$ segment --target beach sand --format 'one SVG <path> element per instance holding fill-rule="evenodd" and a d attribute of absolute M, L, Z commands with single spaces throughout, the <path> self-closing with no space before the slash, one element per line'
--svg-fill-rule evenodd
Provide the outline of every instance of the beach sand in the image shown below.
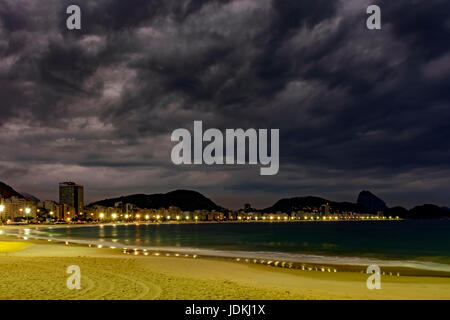
<path fill-rule="evenodd" d="M 35 240 L 22 240 L 4 236 L 0 237 L 0 299 L 186 299 L 190 300 L 213 299 L 395 299 L 450 299 L 450 277 L 381 276 L 381 290 L 368 290 L 366 286 L 368 275 L 354 272 L 341 272 L 333 273 L 297 270 L 211 259 L 125 255 L 119 249 L 101 248 L 90 248 L 86 246 L 51 243 Z M 69 265 L 78 265 L 81 270 L 81 290 L 69 290 L 65 284 L 69 275 L 66 271 Z"/>

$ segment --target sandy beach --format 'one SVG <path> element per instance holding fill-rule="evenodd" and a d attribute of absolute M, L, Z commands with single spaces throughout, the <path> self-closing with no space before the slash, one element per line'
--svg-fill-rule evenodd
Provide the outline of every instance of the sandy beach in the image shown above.
<path fill-rule="evenodd" d="M 211 259 L 201 259 L 159 256 L 125 255 L 118 249 L 104 248 L 92 248 L 85 246 L 50 243 L 38 240 L 27 241 L 1 235 L 0 240 L 0 299 L 186 299 L 190 300 L 203 299 L 368 299 L 450 299 L 450 278 L 446 277 L 382 276 L 382 290 L 367 290 L 366 283 L 368 275 L 354 272 L 328 273 L 279 268 Z M 69 265 L 78 265 L 81 270 L 81 290 L 69 290 L 66 285 L 67 276 L 66 270 Z"/>

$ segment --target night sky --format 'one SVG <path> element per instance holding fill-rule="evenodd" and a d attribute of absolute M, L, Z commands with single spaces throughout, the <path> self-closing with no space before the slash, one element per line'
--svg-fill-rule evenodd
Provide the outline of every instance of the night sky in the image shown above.
<path fill-rule="evenodd" d="M 0 6 L 0 181 L 42 199 L 57 199 L 58 182 L 72 180 L 84 185 L 86 202 L 127 194 L 165 192 L 175 189 L 192 189 L 203 193 L 222 206 L 239 209 L 246 201 L 258 208 L 268 206 L 281 197 L 315 195 L 338 201 L 355 201 L 359 191 L 369 189 L 389 204 L 409 207 L 425 203 L 450 205 L 450 6 L 449 0 L 343 1 L 304 0 L 156 1 L 91 0 L 87 1 L 35 0 L 1 0 Z M 192 128 L 194 120 L 202 120 L 204 128 L 280 128 L 280 173 L 275 176 L 259 176 L 259 166 L 175 166 L 170 159 L 172 131 L 178 128 Z M 76 3 L 82 8 L 82 31 L 69 31 L 66 27 L 66 7 Z M 382 30 L 366 29 L 366 7 L 374 3 L 381 7 Z"/>

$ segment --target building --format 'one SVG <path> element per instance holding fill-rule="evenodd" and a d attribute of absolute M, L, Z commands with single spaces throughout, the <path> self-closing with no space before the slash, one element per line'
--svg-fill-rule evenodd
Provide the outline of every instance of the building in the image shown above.
<path fill-rule="evenodd" d="M 58 220 L 71 221 L 76 218 L 77 218 L 77 214 L 74 212 L 76 211 L 74 207 L 65 204 L 61 204 L 59 205 L 58 216 Z"/>
<path fill-rule="evenodd" d="M 51 219 L 59 220 L 63 220 L 63 216 L 61 212 L 60 205 L 54 201 L 49 200 L 46 200 L 38 202 L 38 208 L 43 211 L 47 212 Z"/>
<path fill-rule="evenodd" d="M 0 213 L 2 221 L 9 220 L 15 221 L 24 220 L 36 220 L 37 208 L 36 204 L 34 201 L 23 198 L 13 196 L 13 197 L 2 200 L 1 208 Z"/>
<path fill-rule="evenodd" d="M 321 205 L 320 208 L 319 213 L 320 211 L 320 215 L 324 216 L 328 216 L 330 213 L 330 207 L 328 203 Z"/>
<path fill-rule="evenodd" d="M 84 208 L 84 191 L 83 186 L 77 184 L 73 182 L 64 182 L 59 184 L 59 203 L 64 204 L 75 209 L 74 214 L 77 216 L 82 215 Z"/>

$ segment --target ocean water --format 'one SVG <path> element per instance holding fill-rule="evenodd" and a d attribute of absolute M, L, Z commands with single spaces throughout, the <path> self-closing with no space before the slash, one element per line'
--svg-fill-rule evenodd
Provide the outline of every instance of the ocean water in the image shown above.
<path fill-rule="evenodd" d="M 110 225 L 83 227 L 56 227 L 34 231 L 38 236 L 69 239 L 132 248 L 136 247 L 162 250 L 189 251 L 201 254 L 233 257 L 238 256 L 287 259 L 292 261 L 361 264 L 375 262 L 385 265 L 396 265 L 424 267 L 439 270 L 450 270 L 450 220 L 402 220 L 400 221 L 375 221 L 256 223 L 218 223 L 139 225 Z"/>

